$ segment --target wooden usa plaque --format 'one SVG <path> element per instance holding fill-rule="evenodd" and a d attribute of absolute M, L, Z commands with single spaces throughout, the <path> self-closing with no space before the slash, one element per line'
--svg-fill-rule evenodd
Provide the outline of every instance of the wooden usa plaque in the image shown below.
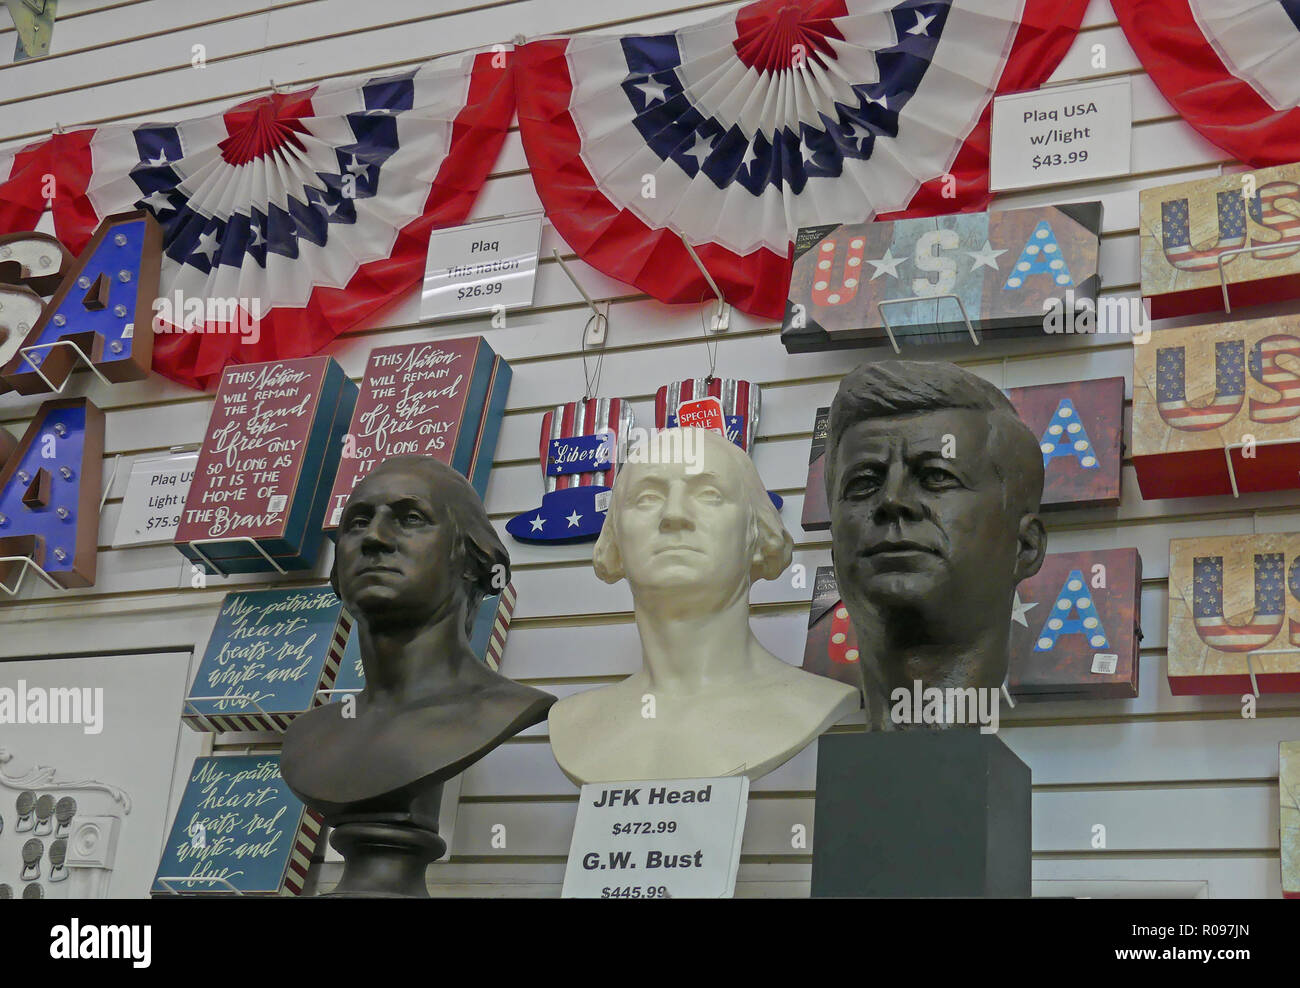
<path fill-rule="evenodd" d="M 1226 296 L 1231 308 L 1300 296 L 1300 179 L 1300 163 L 1146 189 L 1140 191 L 1141 290 L 1155 319 L 1224 309 Z"/>
<path fill-rule="evenodd" d="M 1133 462 L 1144 499 L 1292 489 L 1300 486 L 1300 374 L 1294 364 L 1300 353 L 1300 317 L 1282 317 L 1160 330 L 1145 344 L 1134 343 Z"/>
<path fill-rule="evenodd" d="M 889 345 L 888 326 L 899 345 L 953 342 L 970 339 L 966 319 L 978 334 L 999 337 L 1037 336 L 1045 334 L 1045 316 L 1055 304 L 1072 313 L 1081 300 L 1095 301 L 1100 286 L 1098 260 L 1101 203 L 1085 203 L 879 222 L 832 225 L 800 229 L 795 240 L 792 277 L 781 337 L 788 353 Z"/>
<path fill-rule="evenodd" d="M 1279 756 L 1280 851 L 1283 895 L 1287 898 L 1300 898 L 1300 741 L 1279 743 Z"/>
<path fill-rule="evenodd" d="M 1120 478 L 1122 457 L 1124 378 L 1116 377 L 1102 379 L 1008 389 L 1007 394 L 1020 416 L 1039 439 L 1045 470 L 1045 486 L 1041 504 L 1044 509 L 1113 506 L 1120 504 Z"/>
<path fill-rule="evenodd" d="M 1020 584 L 1012 614 L 1011 656 L 1007 689 L 1019 699 L 1042 700 L 1121 698 L 1138 696 L 1139 683 L 1141 558 L 1134 548 L 1048 554 L 1038 574 Z"/>
<path fill-rule="evenodd" d="M 830 406 L 817 408 L 815 418 L 809 458 L 809 466 L 800 525 L 807 531 L 818 531 L 830 529 L 830 516 L 827 496 L 825 471 L 826 461 L 826 446 L 829 428 Z"/>
<path fill-rule="evenodd" d="M 1300 534 L 1269 533 L 1244 536 L 1220 536 L 1170 540 L 1169 585 L 1168 673 L 1171 690 L 1175 695 L 1270 693 L 1300 693 L 1300 538 Z"/>

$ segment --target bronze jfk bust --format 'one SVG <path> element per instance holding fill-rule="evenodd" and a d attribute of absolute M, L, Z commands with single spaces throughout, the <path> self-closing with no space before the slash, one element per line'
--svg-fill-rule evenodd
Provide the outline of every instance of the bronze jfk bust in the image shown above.
<path fill-rule="evenodd" d="M 869 731 L 898 728 L 890 715 L 894 699 L 913 695 L 917 687 L 1001 689 L 1007 675 L 1011 612 L 1017 584 L 1039 571 L 1046 549 L 1046 532 L 1038 514 L 1044 480 L 1042 456 L 1037 440 L 998 388 L 949 362 L 885 361 L 861 365 L 844 377 L 831 408 L 826 463 L 834 566 L 840 591 L 858 637 Z"/>
<path fill-rule="evenodd" d="M 366 687 L 353 703 L 334 702 L 297 717 L 287 732 L 281 756 L 281 773 L 291 789 L 335 829 L 331 841 L 346 858 L 337 893 L 358 895 L 427 895 L 423 872 L 447 847 L 436 831 L 443 784 L 515 734 L 545 719 L 554 696 L 507 679 L 482 663 L 469 646 L 469 634 L 482 599 L 503 589 L 509 579 L 509 558 L 471 485 L 455 470 L 427 456 L 401 456 L 383 461 L 357 485 L 341 513 L 331 584 L 356 622 Z"/>

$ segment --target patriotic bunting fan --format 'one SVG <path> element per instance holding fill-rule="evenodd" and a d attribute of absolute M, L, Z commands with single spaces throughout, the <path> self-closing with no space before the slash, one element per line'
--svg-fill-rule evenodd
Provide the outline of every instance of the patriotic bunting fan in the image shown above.
<path fill-rule="evenodd" d="M 77 250 L 103 215 L 139 206 L 150 210 L 165 230 L 159 317 L 177 329 L 159 336 L 154 347 L 154 369 L 184 383 L 204 387 L 227 365 L 307 356 L 416 285 L 423 272 L 431 229 L 463 223 L 500 150 L 514 107 L 508 56 L 497 52 L 430 63 L 389 77 L 337 79 L 297 92 L 269 94 L 240 104 L 221 115 L 175 123 L 113 126 L 61 135 L 0 163 L 0 221 L 8 230 L 35 223 L 31 194 L 44 166 L 55 165 L 60 185 L 52 204 L 58 234 Z"/>
<path fill-rule="evenodd" d="M 1236 158 L 1257 168 L 1300 161 L 1300 0 L 1113 0 L 1113 7 L 1131 47 L 1166 99 L 1201 135 Z"/>
<path fill-rule="evenodd" d="M 712 294 L 681 243 L 690 242 L 731 303 L 760 317 L 780 318 L 789 281 L 788 246 L 800 226 L 865 221 L 896 211 L 927 215 L 987 207 L 988 114 L 994 93 L 1035 88 L 1049 77 L 1075 36 L 1088 0 L 760 0 L 723 17 L 661 35 L 580 37 L 534 41 L 515 51 L 520 134 L 540 197 L 557 230 L 584 261 L 667 302 L 698 302 Z"/>

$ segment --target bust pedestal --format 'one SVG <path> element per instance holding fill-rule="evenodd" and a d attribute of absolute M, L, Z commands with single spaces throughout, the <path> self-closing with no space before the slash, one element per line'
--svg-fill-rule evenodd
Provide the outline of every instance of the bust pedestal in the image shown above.
<path fill-rule="evenodd" d="M 447 845 L 438 832 L 438 809 L 442 800 L 443 782 L 423 788 L 407 812 L 379 806 L 324 815 L 326 824 L 333 827 L 329 842 L 344 858 L 343 876 L 327 897 L 362 897 L 429 898 L 426 880 L 427 866 L 447 852 Z"/>
<path fill-rule="evenodd" d="M 355 818 L 336 824 L 330 838 L 331 845 L 343 855 L 345 862 L 342 878 L 328 897 L 368 897 L 427 898 L 426 867 L 445 853 L 447 845 L 435 830 L 410 823 L 393 822 L 377 816 Z"/>
<path fill-rule="evenodd" d="M 971 728 L 828 734 L 819 741 L 811 897 L 1029 897 L 1031 890 L 1031 770 L 996 736 Z"/>

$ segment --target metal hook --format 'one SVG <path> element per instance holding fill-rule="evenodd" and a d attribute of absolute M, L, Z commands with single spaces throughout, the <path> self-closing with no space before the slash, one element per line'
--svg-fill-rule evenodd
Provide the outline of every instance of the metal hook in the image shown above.
<path fill-rule="evenodd" d="M 692 245 L 682 238 L 682 242 L 689 255 L 710 287 L 716 299 L 716 308 L 711 320 L 709 328 L 714 333 L 726 331 L 729 327 L 729 321 L 730 307 L 712 276 L 705 267 Z"/>
<path fill-rule="evenodd" d="M 709 324 L 706 320 L 703 310 L 700 311 L 702 332 L 709 359 L 709 373 L 705 381 L 712 382 L 716 376 L 718 341 L 715 336 L 711 339 Z"/>
<path fill-rule="evenodd" d="M 552 253 L 560 268 L 583 298 L 593 314 L 585 322 L 581 339 L 581 348 L 586 392 L 583 398 L 590 398 L 598 391 L 601 371 L 603 367 L 604 351 L 609 322 L 610 302 L 605 303 L 603 312 L 578 281 L 571 270 L 560 255 L 558 249 L 553 248 Z M 587 351 L 588 346 L 595 348 L 601 348 L 601 352 L 597 360 L 594 382 L 588 366 Z"/>
<path fill-rule="evenodd" d="M 601 313 L 596 313 L 587 319 L 581 340 L 581 348 L 585 385 L 584 400 L 588 400 L 598 393 L 601 373 L 603 368 L 604 353 L 603 346 L 597 358 L 594 379 L 594 383 L 588 367 L 587 348 L 588 337 L 591 332 L 591 325 L 594 319 L 598 323 L 605 318 Z M 600 333 L 603 339 L 603 329 Z"/>

